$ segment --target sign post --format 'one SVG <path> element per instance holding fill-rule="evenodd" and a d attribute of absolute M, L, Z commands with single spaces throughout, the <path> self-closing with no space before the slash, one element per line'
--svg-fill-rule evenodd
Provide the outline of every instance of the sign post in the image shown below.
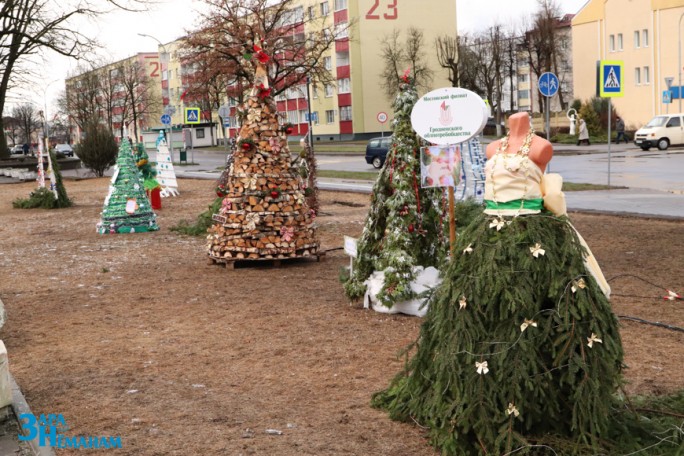
<path fill-rule="evenodd" d="M 384 124 L 388 121 L 388 117 L 386 113 L 381 111 L 382 112 L 378 112 L 377 117 L 376 117 L 378 121 L 382 126 L 381 133 L 381 137 L 384 137 Z"/>
<path fill-rule="evenodd" d="M 610 188 L 611 166 L 611 141 L 612 111 L 612 97 L 624 97 L 624 85 L 622 84 L 624 72 L 624 61 L 603 61 L 598 61 L 598 95 L 602 98 L 608 98 L 608 178 L 607 183 Z"/>
<path fill-rule="evenodd" d="M 465 89 L 449 87 L 432 91 L 420 98 L 414 106 L 411 115 L 412 127 L 420 137 L 431 143 L 441 145 L 451 145 L 465 142 L 477 135 L 483 130 L 486 124 L 489 111 L 483 99 L 473 92 Z M 454 186 L 447 187 L 449 203 L 450 241 L 450 251 L 452 259 L 454 258 L 455 240 L 455 210 Z"/>
<path fill-rule="evenodd" d="M 671 88 L 674 81 L 674 77 L 665 77 L 665 83 L 667 88 L 666 92 L 668 93 L 667 100 L 666 102 L 666 96 L 664 91 L 663 96 L 663 103 L 667 105 L 666 108 L 666 113 L 669 113 L 669 105 L 672 101 L 672 95 Z"/>
<path fill-rule="evenodd" d="M 550 98 L 554 96 L 559 90 L 559 79 L 554 73 L 546 72 L 539 77 L 539 92 L 546 98 L 545 121 L 546 140 L 550 141 Z"/>
<path fill-rule="evenodd" d="M 230 113 L 228 105 L 223 105 L 219 107 L 218 113 L 222 120 L 224 139 L 226 147 L 227 158 L 230 152 L 229 146 L 230 148 L 228 137 L 228 128 L 230 127 L 229 114 Z"/>
<path fill-rule="evenodd" d="M 170 154 L 171 162 L 173 164 L 173 156 L 172 133 L 172 128 L 171 124 L 173 115 L 177 111 L 173 105 L 167 105 L 164 109 L 164 115 L 168 116 L 161 120 L 163 124 L 165 119 L 169 122 L 164 124 L 168 126 L 168 146 Z"/>

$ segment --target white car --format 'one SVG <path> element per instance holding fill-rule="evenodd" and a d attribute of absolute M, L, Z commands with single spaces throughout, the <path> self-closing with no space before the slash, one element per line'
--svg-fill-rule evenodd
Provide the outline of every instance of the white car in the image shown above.
<path fill-rule="evenodd" d="M 73 157 L 74 155 L 73 148 L 68 144 L 57 144 L 55 147 L 55 153 L 60 153 L 68 157 Z"/>

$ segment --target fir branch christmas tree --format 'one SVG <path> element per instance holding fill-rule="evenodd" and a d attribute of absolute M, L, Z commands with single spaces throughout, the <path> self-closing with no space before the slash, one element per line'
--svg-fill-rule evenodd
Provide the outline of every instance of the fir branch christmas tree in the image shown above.
<path fill-rule="evenodd" d="M 385 281 L 378 298 L 385 306 L 390 307 L 395 303 L 415 297 L 410 285 L 415 279 L 414 267 L 438 266 L 446 255 L 448 239 L 444 236 L 443 192 L 439 188 L 420 188 L 420 141 L 411 127 L 410 114 L 419 97 L 408 71 L 404 76 L 399 92 L 394 101 L 393 141 L 384 165 L 373 187 L 370 210 L 357 249 L 357 257 L 353 263 L 353 273 L 345 284 L 346 295 L 351 299 L 358 299 L 364 295 L 366 288 L 365 282 L 374 271 L 385 271 Z"/>
<path fill-rule="evenodd" d="M 103 234 L 128 233 L 154 231 L 159 230 L 156 221 L 156 215 L 153 211 L 145 193 L 143 181 L 135 161 L 130 145 L 127 140 L 122 140 L 120 146 L 114 173 L 104 205 L 101 220 L 97 226 L 98 233 Z"/>

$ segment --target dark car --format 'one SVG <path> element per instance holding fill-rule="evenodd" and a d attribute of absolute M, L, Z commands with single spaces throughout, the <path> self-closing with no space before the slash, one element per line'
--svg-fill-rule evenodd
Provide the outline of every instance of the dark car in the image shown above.
<path fill-rule="evenodd" d="M 74 152 L 72 147 L 68 144 L 57 144 L 54 149 L 56 153 L 60 153 L 68 157 L 72 157 L 74 156 Z"/>
<path fill-rule="evenodd" d="M 392 136 L 382 137 L 372 138 L 367 145 L 365 157 L 367 163 L 372 165 L 376 168 L 381 168 L 385 161 L 387 154 L 392 142 Z"/>

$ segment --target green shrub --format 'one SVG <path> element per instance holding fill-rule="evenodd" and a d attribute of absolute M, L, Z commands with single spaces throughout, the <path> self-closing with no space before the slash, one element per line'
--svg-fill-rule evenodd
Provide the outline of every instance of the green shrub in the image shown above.
<path fill-rule="evenodd" d="M 81 143 L 76 146 L 75 152 L 86 167 L 95 173 L 97 177 L 102 177 L 105 171 L 116 163 L 118 151 L 118 147 L 112 133 L 104 125 L 97 123 L 91 123 L 85 127 L 85 136 Z"/>
<path fill-rule="evenodd" d="M 207 230 L 212 224 L 212 218 L 213 214 L 218 213 L 221 208 L 223 198 L 217 197 L 212 204 L 208 206 L 208 209 L 199 215 L 195 223 L 191 223 L 186 220 L 181 220 L 177 225 L 170 228 L 170 230 L 183 234 L 197 236 L 207 235 Z"/>

